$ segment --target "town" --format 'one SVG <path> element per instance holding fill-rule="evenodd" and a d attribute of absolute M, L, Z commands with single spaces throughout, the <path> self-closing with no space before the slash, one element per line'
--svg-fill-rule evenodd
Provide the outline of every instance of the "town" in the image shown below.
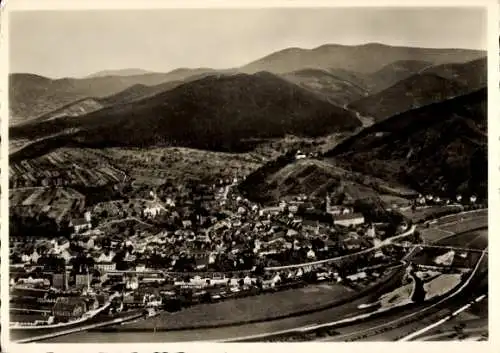
<path fill-rule="evenodd" d="M 23 188 L 20 192 L 28 198 L 11 207 L 11 225 L 10 248 L 11 321 L 13 328 L 63 325 L 95 317 L 136 317 L 140 315 L 155 315 L 162 311 L 177 311 L 190 306 L 277 291 L 324 281 L 342 283 L 357 290 L 370 285 L 399 262 L 409 250 L 393 239 L 400 238 L 407 244 L 422 242 L 407 214 L 416 214 L 434 207 L 445 209 L 479 207 L 475 196 L 465 199 L 458 195 L 454 201 L 431 196 L 415 196 L 406 207 L 382 210 L 377 213 L 352 200 L 336 200 L 336 196 L 312 197 L 301 195 L 284 199 L 273 206 L 262 206 L 243 197 L 237 190 L 239 176 L 233 176 L 209 185 L 197 184 L 178 186 L 166 183 L 159 187 L 129 187 L 127 198 L 100 202 L 87 206 L 83 195 L 69 187 Z M 11 198 L 20 196 L 12 189 Z M 299 151 L 296 158 L 305 158 Z"/>

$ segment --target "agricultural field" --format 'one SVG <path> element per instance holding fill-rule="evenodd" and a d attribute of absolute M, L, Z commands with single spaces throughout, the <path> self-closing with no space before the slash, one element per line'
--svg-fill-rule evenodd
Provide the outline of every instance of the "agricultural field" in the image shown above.
<path fill-rule="evenodd" d="M 347 287 L 337 284 L 318 285 L 295 289 L 291 289 L 279 292 L 230 300 L 212 304 L 200 304 L 175 313 L 162 313 L 154 318 L 129 324 L 123 324 L 123 328 L 138 328 L 177 329 L 194 326 L 234 324 L 240 322 L 254 320 L 264 320 L 305 310 L 317 308 L 352 296 L 353 292 Z"/>
<path fill-rule="evenodd" d="M 114 148 L 104 149 L 100 151 L 107 156 L 118 166 L 129 174 L 136 184 L 157 185 L 161 184 L 168 180 L 182 180 L 211 179 L 215 180 L 222 178 L 247 175 L 269 160 L 269 158 L 257 153 L 249 153 L 235 154 L 197 150 L 186 148 L 169 147 L 165 148 L 136 149 Z"/>
<path fill-rule="evenodd" d="M 442 217 L 432 222 L 433 226 L 437 227 L 451 223 L 459 222 L 461 219 L 462 221 L 469 220 L 479 218 L 483 219 L 488 216 L 488 210 L 477 210 L 477 211 L 459 214 L 455 214 Z M 487 223 L 487 218 L 486 221 Z"/>
<path fill-rule="evenodd" d="M 471 229 L 475 229 L 485 227 L 487 227 L 488 223 L 488 216 L 478 216 L 478 217 L 467 219 L 462 220 L 464 221 L 459 221 L 455 223 L 449 223 L 445 225 L 439 227 L 439 229 L 455 233 L 459 233 L 466 232 Z"/>
<path fill-rule="evenodd" d="M 122 182 L 126 177 L 125 173 L 114 166 L 110 162 L 106 157 L 100 154 L 96 150 L 77 148 L 63 148 L 34 159 L 26 160 L 10 164 L 9 169 L 9 180 L 11 188 L 17 188 L 39 186 L 76 186 L 95 187 Z"/>
<path fill-rule="evenodd" d="M 379 302 L 382 309 L 390 308 L 393 307 L 407 304 L 412 302 L 411 297 L 414 285 L 415 284 L 411 283 L 398 288 L 391 292 L 385 294 L 381 296 Z"/>
<path fill-rule="evenodd" d="M 24 208 L 28 207 L 36 213 L 44 213 L 57 221 L 59 221 L 73 212 L 83 210 L 85 203 L 85 197 L 81 194 L 73 189 L 69 188 L 32 188 L 28 189 L 18 189 L 10 190 L 9 195 L 9 199 L 10 207 L 17 208 Z"/>
<path fill-rule="evenodd" d="M 402 197 L 391 195 L 385 194 L 383 194 L 379 196 L 382 202 L 391 207 L 396 208 L 401 208 L 410 206 L 410 201 L 407 199 Z"/>
<path fill-rule="evenodd" d="M 426 229 L 418 229 L 420 236 L 425 243 L 433 243 L 445 238 L 452 236 L 453 236 L 454 233 L 447 231 L 442 230 L 438 228 L 430 228 Z"/>
<path fill-rule="evenodd" d="M 410 209 L 402 211 L 401 212 L 405 217 L 412 220 L 412 222 L 418 223 L 426 220 L 430 218 L 436 218 L 445 215 L 449 213 L 455 213 L 460 212 L 463 208 L 462 206 L 456 205 L 441 206 L 437 205 L 438 206 L 430 206 L 418 208 L 414 211 Z"/>
<path fill-rule="evenodd" d="M 429 300 L 437 296 L 440 296 L 447 293 L 456 287 L 461 281 L 461 274 L 443 274 L 425 283 L 424 284 L 424 289 L 426 293 L 425 300 Z"/>
<path fill-rule="evenodd" d="M 488 229 L 482 229 L 480 230 L 476 230 L 469 232 L 458 234 L 454 236 L 451 236 L 441 240 L 437 244 L 445 246 L 455 246 L 463 248 L 476 249 L 482 250 L 487 247 L 488 243 Z"/>

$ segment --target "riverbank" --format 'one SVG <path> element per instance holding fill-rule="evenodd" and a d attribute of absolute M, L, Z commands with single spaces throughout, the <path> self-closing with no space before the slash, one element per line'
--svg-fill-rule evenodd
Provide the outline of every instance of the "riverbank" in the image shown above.
<path fill-rule="evenodd" d="M 125 313 L 121 315 L 110 320 L 98 322 L 62 330 L 49 332 L 49 333 L 35 335 L 37 334 L 35 332 L 31 332 L 31 337 L 20 338 L 16 339 L 16 335 L 11 332 L 11 338 L 17 343 L 28 343 L 37 341 L 41 341 L 53 338 L 60 336 L 71 334 L 107 326 L 111 325 L 115 325 L 130 321 L 135 320 L 145 315 L 142 310 L 138 310 L 129 313 Z"/>
<path fill-rule="evenodd" d="M 216 328 L 249 324 L 276 320 L 309 314 L 345 304 L 358 298 L 369 295 L 383 286 L 395 286 L 399 285 L 403 275 L 402 267 L 390 271 L 386 276 L 358 292 L 352 290 L 340 284 L 321 284 L 256 296 L 230 300 L 218 303 L 198 305 L 175 313 L 161 313 L 156 317 L 117 327 L 109 327 L 98 331 L 105 332 L 116 331 L 125 332 L 185 330 Z"/>

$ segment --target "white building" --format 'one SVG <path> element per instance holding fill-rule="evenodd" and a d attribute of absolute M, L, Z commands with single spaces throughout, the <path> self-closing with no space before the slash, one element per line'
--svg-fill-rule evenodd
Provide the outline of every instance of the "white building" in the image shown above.
<path fill-rule="evenodd" d="M 146 217 L 151 217 L 153 218 L 157 216 L 161 213 L 162 209 L 159 205 L 153 205 L 155 206 L 150 206 L 145 208 L 143 212 Z"/>
<path fill-rule="evenodd" d="M 116 270 L 116 263 L 110 262 L 110 261 L 108 262 L 97 262 L 95 265 L 96 268 L 102 272 L 105 273 L 105 272 L 114 271 Z"/>
<path fill-rule="evenodd" d="M 352 214 L 342 215 L 334 217 L 334 224 L 337 225 L 349 227 L 347 226 L 353 226 L 357 225 L 364 224 L 365 220 L 363 215 L 359 213 L 354 213 Z"/>
<path fill-rule="evenodd" d="M 127 289 L 134 290 L 138 288 L 139 284 L 138 278 L 135 276 L 131 277 L 127 277 L 127 278 L 125 282 L 126 286 Z"/>
<path fill-rule="evenodd" d="M 367 231 L 366 236 L 370 238 L 374 238 L 376 235 L 376 233 L 374 225 L 372 225 Z"/>
<path fill-rule="evenodd" d="M 299 150 L 298 150 L 295 157 L 297 160 L 304 159 L 307 157 L 304 153 Z"/>
<path fill-rule="evenodd" d="M 311 249 L 307 252 L 307 255 L 306 255 L 308 259 L 315 259 L 316 257 L 316 256 L 315 252 Z"/>

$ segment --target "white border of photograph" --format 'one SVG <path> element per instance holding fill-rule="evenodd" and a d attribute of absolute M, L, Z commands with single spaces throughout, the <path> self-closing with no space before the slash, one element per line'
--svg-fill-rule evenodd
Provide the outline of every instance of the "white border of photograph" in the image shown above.
<path fill-rule="evenodd" d="M 180 352 L 263 352 L 285 350 L 290 353 L 306 351 L 325 352 L 362 352 L 383 353 L 404 351 L 419 352 L 432 350 L 438 352 L 500 352 L 500 337 L 499 286 L 495 278 L 496 272 L 490 273 L 489 298 L 489 342 L 442 342 L 438 343 L 420 342 L 403 343 L 399 342 L 355 343 L 259 343 L 249 344 L 190 342 L 160 344 L 143 342 L 120 344 L 55 344 L 46 343 L 18 344 L 10 342 L 8 329 L 9 311 L 8 275 L 9 271 L 8 220 L 8 60 L 8 15 L 10 11 L 31 10 L 80 10 L 97 9 L 216 8 L 305 7 L 430 7 L 483 6 L 488 8 L 488 78 L 489 194 L 489 252 L 500 253 L 500 243 L 496 235 L 500 232 L 498 212 L 500 191 L 499 176 L 499 112 L 498 108 L 499 96 L 499 8 L 496 0 L 384 0 L 380 1 L 354 0 L 334 1 L 308 0 L 266 0 L 221 0 L 217 1 L 203 0 L 145 0 L 141 1 L 116 0 L 7 0 L 6 4 L 2 2 L 0 45 L 0 71 L 2 75 L 0 90 L 1 139 L 2 143 L 1 160 L 2 165 L 1 182 L 1 213 L 2 217 L 1 230 L 1 274 L 1 342 L 2 350 L 9 353 L 24 352 Z M 489 257 L 489 269 L 500 268 L 500 259 L 494 255 Z"/>

